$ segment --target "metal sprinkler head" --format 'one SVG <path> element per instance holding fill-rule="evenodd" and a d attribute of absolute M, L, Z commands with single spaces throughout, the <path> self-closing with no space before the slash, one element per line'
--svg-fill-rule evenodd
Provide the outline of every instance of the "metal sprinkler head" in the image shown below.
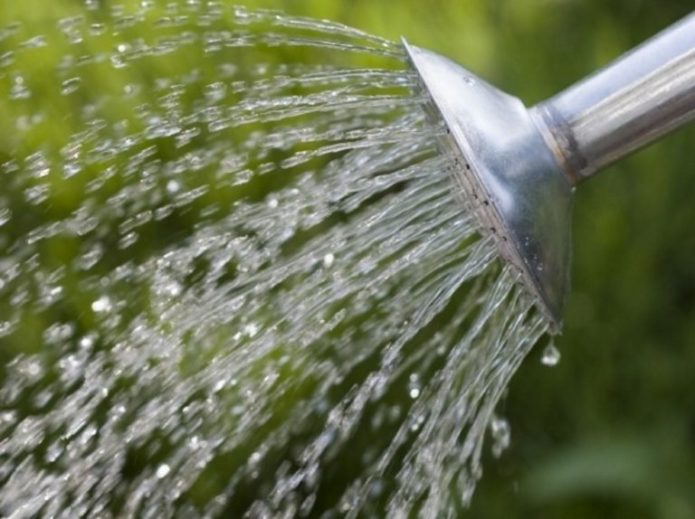
<path fill-rule="evenodd" d="M 572 202 L 572 186 L 563 173 L 529 112 L 520 100 L 501 91 L 450 60 L 427 50 L 411 46 L 404 42 L 410 58 L 446 127 L 456 166 L 455 177 L 470 208 L 475 212 L 483 232 L 492 234 L 504 259 L 517 269 L 529 291 L 537 296 L 548 316 L 555 324 L 560 322 L 568 287 L 571 252 L 570 225 Z"/>
<path fill-rule="evenodd" d="M 571 219 L 574 185 L 627 154 L 695 118 L 695 14 L 692 14 L 620 58 L 614 63 L 537 106 L 527 109 L 520 100 L 496 88 L 448 58 L 403 42 L 412 65 L 419 75 L 423 89 L 431 98 L 436 117 L 444 122 L 455 163 L 455 180 L 462 190 L 464 200 L 475 213 L 483 233 L 493 234 L 502 257 L 517 270 L 529 292 L 537 298 L 538 307 L 559 331 L 568 290 L 571 253 Z"/>

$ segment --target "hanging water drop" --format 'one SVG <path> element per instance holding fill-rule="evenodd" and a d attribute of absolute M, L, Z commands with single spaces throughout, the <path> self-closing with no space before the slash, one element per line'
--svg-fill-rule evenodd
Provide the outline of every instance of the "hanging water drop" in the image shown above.
<path fill-rule="evenodd" d="M 544 366 L 553 367 L 559 363 L 561 359 L 561 353 L 552 340 L 544 349 L 542 353 L 541 362 Z"/>

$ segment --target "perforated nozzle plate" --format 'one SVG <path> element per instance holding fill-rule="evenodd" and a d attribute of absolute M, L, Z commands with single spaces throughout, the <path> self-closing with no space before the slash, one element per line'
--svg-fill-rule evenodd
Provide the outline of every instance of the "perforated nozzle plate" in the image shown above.
<path fill-rule="evenodd" d="M 571 251 L 570 222 L 573 196 L 572 189 L 536 125 L 540 124 L 518 99 L 500 91 L 452 61 L 435 53 L 412 46 L 403 40 L 413 66 L 420 76 L 424 88 L 429 94 L 437 111 L 446 124 L 457 167 L 456 179 L 474 209 L 483 233 L 494 235 L 501 255 L 517 269 L 530 292 L 538 298 L 540 308 L 559 330 L 567 292 Z"/>

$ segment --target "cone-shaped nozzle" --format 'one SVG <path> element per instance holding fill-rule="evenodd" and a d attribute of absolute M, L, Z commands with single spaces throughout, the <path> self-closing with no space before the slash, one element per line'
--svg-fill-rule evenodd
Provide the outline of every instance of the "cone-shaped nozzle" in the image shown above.
<path fill-rule="evenodd" d="M 518 99 L 508 95 L 485 82 L 457 64 L 435 53 L 412 46 L 403 41 L 413 66 L 420 76 L 424 89 L 432 99 L 437 114 L 446 124 L 456 163 L 456 181 L 461 186 L 465 200 L 475 211 L 483 232 L 494 235 L 502 256 L 517 269 L 530 292 L 538 298 L 540 308 L 559 329 L 568 287 L 571 247 L 570 224 L 572 204 L 572 188 L 537 125 L 544 123 L 526 109 Z"/>

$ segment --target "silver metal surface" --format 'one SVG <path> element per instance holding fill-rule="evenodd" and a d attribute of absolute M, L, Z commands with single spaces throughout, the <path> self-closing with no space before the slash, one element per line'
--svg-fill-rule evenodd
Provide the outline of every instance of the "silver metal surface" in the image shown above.
<path fill-rule="evenodd" d="M 445 145 L 453 152 L 456 163 L 455 179 L 462 189 L 464 201 L 476 212 L 482 232 L 494 236 L 501 254 L 517 271 L 531 294 L 537 297 L 539 308 L 559 330 L 569 285 L 569 270 L 571 255 L 571 214 L 574 184 L 639 147 L 695 118 L 695 15 L 691 15 L 609 66 L 551 99 L 528 110 L 520 100 L 501 91 L 445 57 L 403 42 L 414 68 L 420 76 L 423 90 L 431 96 L 436 118 L 445 122 L 449 137 Z"/>
<path fill-rule="evenodd" d="M 502 256 L 517 269 L 530 292 L 538 297 L 550 320 L 559 325 L 567 289 L 570 257 L 570 219 L 572 203 L 571 185 L 561 170 L 529 113 L 520 100 L 502 92 L 448 59 L 426 50 L 411 46 L 404 42 L 413 65 L 420 75 L 425 89 L 431 96 L 438 112 L 448 128 L 450 145 L 458 165 L 455 178 L 464 192 L 464 199 L 473 206 L 484 233 L 494 235 Z"/>
<path fill-rule="evenodd" d="M 532 109 L 542 118 L 549 130 L 563 167 L 574 183 L 584 180 L 606 166 L 695 118 L 695 12 L 621 57 L 606 67 Z"/>

